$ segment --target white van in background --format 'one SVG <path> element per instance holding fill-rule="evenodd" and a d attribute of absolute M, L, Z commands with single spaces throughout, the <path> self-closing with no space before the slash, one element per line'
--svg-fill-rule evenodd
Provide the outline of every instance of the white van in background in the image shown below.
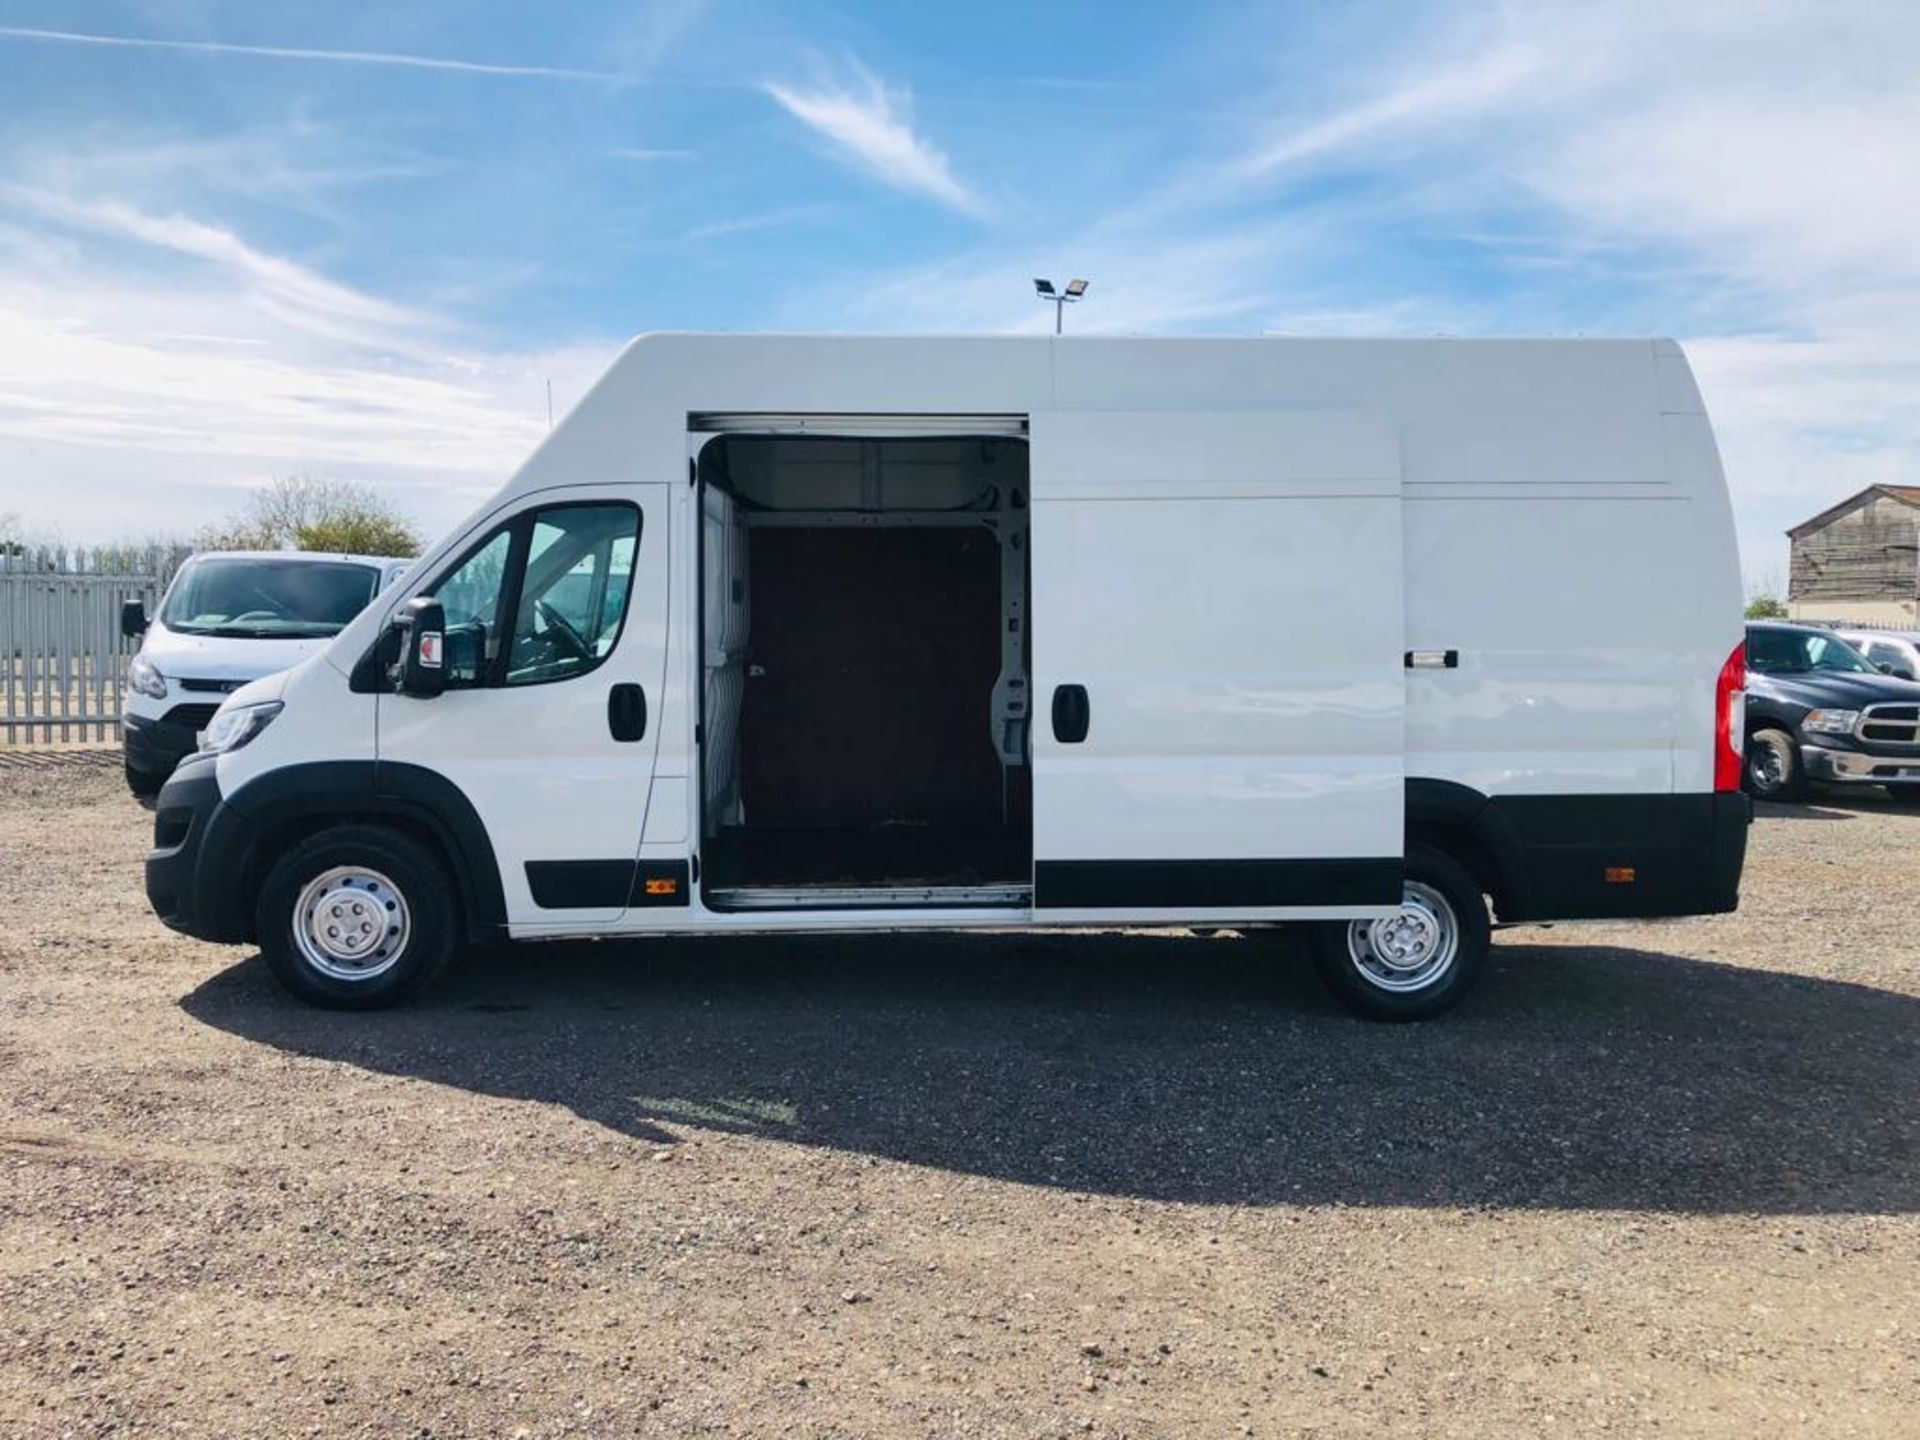
<path fill-rule="evenodd" d="M 121 633 L 144 641 L 130 662 L 123 704 L 125 774 L 131 791 L 144 799 L 156 795 L 181 758 L 195 750 L 198 736 L 226 696 L 250 681 L 286 669 L 322 649 L 365 606 L 414 562 L 410 559 L 288 551 L 210 551 L 193 555 L 176 573 L 151 621 L 141 600 L 124 603 L 121 615 Z"/>
<path fill-rule="evenodd" d="M 1436 1014 L 1474 982 L 1499 921 L 1695 914 L 1735 906 L 1749 811 L 1741 791 L 1743 632 L 1734 528 L 1712 433 L 1684 356 L 1673 342 L 760 337 L 653 336 L 638 340 L 500 491 L 315 657 L 229 697 L 158 800 L 146 888 L 166 924 L 211 941 L 256 943 L 288 988 L 316 1004 L 369 1008 L 416 993 L 464 943 L 502 938 L 1055 926 L 1311 926 L 1319 971 L 1344 1003 L 1383 1019 Z"/>

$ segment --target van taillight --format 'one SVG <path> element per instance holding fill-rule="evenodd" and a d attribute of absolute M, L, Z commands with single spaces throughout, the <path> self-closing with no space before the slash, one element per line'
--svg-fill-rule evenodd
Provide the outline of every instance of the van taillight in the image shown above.
<path fill-rule="evenodd" d="M 1735 647 L 1720 671 L 1716 685 L 1714 759 L 1714 788 L 1716 792 L 1735 792 L 1742 786 L 1746 662 L 1744 641 Z"/>

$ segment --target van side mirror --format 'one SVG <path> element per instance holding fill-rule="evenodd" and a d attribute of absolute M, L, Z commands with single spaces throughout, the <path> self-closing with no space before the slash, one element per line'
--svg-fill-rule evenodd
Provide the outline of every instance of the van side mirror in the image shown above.
<path fill-rule="evenodd" d="M 445 690 L 445 619 L 442 604 L 430 597 L 416 597 L 405 604 L 395 619 L 400 641 L 396 690 L 400 693 L 418 698 L 438 697 Z"/>
<path fill-rule="evenodd" d="M 123 600 L 120 612 L 120 632 L 122 636 L 136 639 L 145 634 L 149 627 L 144 601 L 139 599 Z"/>

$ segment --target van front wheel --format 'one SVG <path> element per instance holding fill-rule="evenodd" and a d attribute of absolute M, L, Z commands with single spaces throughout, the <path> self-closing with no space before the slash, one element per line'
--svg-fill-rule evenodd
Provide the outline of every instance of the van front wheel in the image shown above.
<path fill-rule="evenodd" d="M 256 925 L 262 951 L 275 976 L 293 994 L 313 1004 L 338 1009 L 373 1009 L 398 1003 L 423 989 L 447 963 L 454 945 L 457 919 L 450 880 L 434 855 L 409 835 L 379 826 L 349 825 L 319 832 L 296 844 L 271 870 L 261 890 Z"/>
<path fill-rule="evenodd" d="M 1490 922 L 1485 900 L 1471 873 L 1445 853 L 1425 846 L 1413 846 L 1407 852 L 1401 911 L 1384 919 L 1319 924 L 1314 927 L 1315 964 L 1324 983 L 1344 1006 L 1365 1018 L 1393 1021 L 1429 1018 L 1453 1007 L 1472 986 L 1485 964 L 1490 945 Z"/>

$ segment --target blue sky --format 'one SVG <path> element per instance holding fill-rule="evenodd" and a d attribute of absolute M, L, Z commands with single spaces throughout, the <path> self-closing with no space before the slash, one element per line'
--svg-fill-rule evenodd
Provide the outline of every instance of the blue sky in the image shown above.
<path fill-rule="evenodd" d="M 1920 480 L 1920 5 L 1739 0 L 1660 3 L 836 4 L 671 0 L 554 4 L 0 0 L 0 506 L 33 532 L 84 541 L 190 530 L 265 478 L 298 471 L 378 483 L 431 530 L 452 523 L 512 469 L 545 429 L 546 382 L 563 410 L 630 334 L 656 328 L 1002 331 L 1044 328 L 1030 276 L 1086 274 L 1094 285 L 1072 328 L 1124 333 L 1673 334 L 1688 346 L 1722 438 L 1751 582 L 1779 581 L 1785 526 L 1872 481 Z"/>

